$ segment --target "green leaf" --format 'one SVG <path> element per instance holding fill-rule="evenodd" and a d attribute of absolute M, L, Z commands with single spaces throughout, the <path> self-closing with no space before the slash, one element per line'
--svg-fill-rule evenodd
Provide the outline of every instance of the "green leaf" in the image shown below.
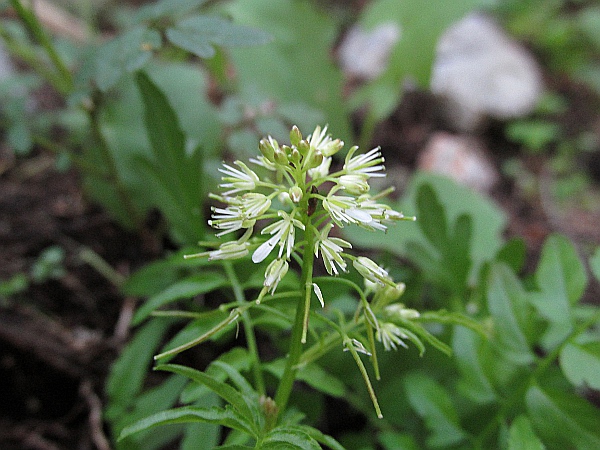
<path fill-rule="evenodd" d="M 550 322 L 551 326 L 544 339 L 546 347 L 551 347 L 564 339 L 572 331 L 573 321 L 571 307 L 579 301 L 587 284 L 587 275 L 584 267 L 575 249 L 566 237 L 558 235 L 551 235 L 544 244 L 540 259 L 535 275 L 535 280 L 540 292 L 532 293 L 529 298 L 540 314 Z"/>
<path fill-rule="evenodd" d="M 326 435 L 319 430 L 315 428 L 309 426 L 301 425 L 296 426 L 290 428 L 295 428 L 301 430 L 319 443 L 326 445 L 329 448 L 333 450 L 345 450 L 343 446 L 336 440 L 330 436 Z"/>
<path fill-rule="evenodd" d="M 414 437 L 407 433 L 400 433 L 392 431 L 385 431 L 380 433 L 379 437 L 379 441 L 385 450 L 419 450 L 420 447 L 417 444 Z"/>
<path fill-rule="evenodd" d="M 136 14 L 135 20 L 139 22 L 148 21 L 155 21 L 163 17 L 169 17 L 186 13 L 191 10 L 200 6 L 208 0 L 161 0 L 150 4 L 142 5 Z"/>
<path fill-rule="evenodd" d="M 472 263 L 470 271 L 470 279 L 474 280 L 478 274 L 482 264 L 492 259 L 494 254 L 501 248 L 503 241 L 502 233 L 506 223 L 506 218 L 503 212 L 486 198 L 464 186 L 459 185 L 448 178 L 438 175 L 427 173 L 418 173 L 412 178 L 405 196 L 398 203 L 390 205 L 395 209 L 409 216 L 417 213 L 416 198 L 421 186 L 427 184 L 431 186 L 437 195 L 439 203 L 443 205 L 446 216 L 444 220 L 436 216 L 429 220 L 435 221 L 430 227 L 434 226 L 441 220 L 450 223 L 456 223 L 458 217 L 464 214 L 469 215 L 472 220 L 472 234 L 468 256 Z M 410 253 L 408 244 L 412 242 L 417 243 L 432 254 L 435 250 L 417 223 L 421 222 L 424 218 L 417 216 L 417 222 L 405 222 L 390 226 L 386 233 L 371 232 L 354 227 L 347 227 L 342 231 L 352 242 L 365 247 L 388 251 L 402 257 L 412 258 L 416 256 Z"/>
<path fill-rule="evenodd" d="M 404 380 L 404 387 L 410 404 L 417 413 L 424 421 L 431 433 L 427 439 L 428 445 L 435 447 L 450 446 L 458 444 L 467 437 L 460 425 L 457 412 L 454 407 L 454 402 L 444 387 L 428 376 L 424 374 L 410 373 Z"/>
<path fill-rule="evenodd" d="M 463 327 L 455 327 L 452 341 L 453 355 L 462 376 L 457 380 L 458 388 L 464 395 L 480 404 L 492 403 L 497 397 L 493 387 L 490 381 L 487 377 L 483 368 L 484 363 L 481 358 L 482 346 L 484 342 L 481 337 L 472 331 Z"/>
<path fill-rule="evenodd" d="M 180 446 L 180 450 L 212 450 L 217 446 L 221 439 L 222 430 L 219 425 L 212 423 L 192 423 L 185 426 L 184 437 Z M 217 395 L 211 392 L 211 393 L 198 401 L 192 406 L 206 409 L 220 405 L 220 400 Z M 202 439 L 197 438 L 201 435 Z"/>
<path fill-rule="evenodd" d="M 317 441 L 311 437 L 305 432 L 297 427 L 277 427 L 268 434 L 263 441 L 261 447 L 263 449 L 288 449 L 311 450 L 321 450 L 321 448 Z"/>
<path fill-rule="evenodd" d="M 538 386 L 532 386 L 528 391 L 525 398 L 529 417 L 537 434 L 544 442 L 551 443 L 553 448 L 568 448 L 591 449 L 600 448 L 600 411 L 585 400 L 575 395 L 560 391 L 553 391 L 545 390 Z"/>
<path fill-rule="evenodd" d="M 508 450 L 543 450 L 546 448 L 536 435 L 527 416 L 521 415 L 514 420 L 510 426 L 508 440 Z"/>
<path fill-rule="evenodd" d="M 487 305 L 493 319 L 494 333 L 494 343 L 498 351 L 517 364 L 525 365 L 534 361 L 534 357 L 527 339 L 529 321 L 530 317 L 530 307 L 526 300 L 525 292 L 519 281 L 513 273 L 505 264 L 492 264 L 489 274 L 487 296 Z"/>
<path fill-rule="evenodd" d="M 435 247 L 442 253 L 445 251 L 449 243 L 448 228 L 444 207 L 440 202 L 436 193 L 431 185 L 427 184 L 422 184 L 417 191 L 416 203 L 417 209 L 418 219 L 417 223 L 423 234 L 429 241 Z"/>
<path fill-rule="evenodd" d="M 296 377 L 299 380 L 303 381 L 315 389 L 328 395 L 338 398 L 343 398 L 346 394 L 346 387 L 342 381 L 327 372 L 317 364 L 312 363 L 301 367 L 298 371 Z M 268 371 L 280 379 L 283 374 L 285 363 L 285 359 L 278 359 L 264 365 L 264 369 Z"/>
<path fill-rule="evenodd" d="M 513 238 L 506 243 L 496 254 L 496 260 L 505 263 L 511 268 L 513 272 L 518 273 L 522 270 L 526 259 L 526 248 L 524 240 L 521 238 Z"/>
<path fill-rule="evenodd" d="M 596 390 L 600 390 L 600 341 L 595 341 L 584 343 L 571 342 L 562 348 L 559 359 L 560 366 L 564 374 L 571 383 L 578 387 L 586 386 Z"/>
<path fill-rule="evenodd" d="M 272 40 L 270 35 L 259 30 L 236 24 L 218 17 L 198 15 L 184 19 L 166 30 L 167 39 L 173 44 L 202 58 L 212 58 L 215 54 L 214 45 L 229 47 L 240 47 L 265 44 Z"/>
<path fill-rule="evenodd" d="M 214 407 L 209 409 L 205 409 L 194 407 L 182 407 L 179 408 L 163 411 L 147 417 L 125 428 L 121 433 L 118 439 L 121 440 L 138 432 L 143 431 L 161 425 L 199 422 L 219 424 L 228 427 L 248 431 L 244 425 L 239 423 L 239 418 L 235 416 L 231 410 Z"/>
<path fill-rule="evenodd" d="M 250 384 L 241 374 L 236 368 L 222 361 L 216 360 L 211 365 L 224 371 L 232 382 L 233 382 L 243 395 L 249 397 L 254 396 L 256 392 Z"/>
<path fill-rule="evenodd" d="M 331 50 L 339 36 L 339 23 L 335 22 L 335 15 L 324 13 L 309 2 L 301 2 L 293 0 L 237 0 L 226 3 L 226 13 L 231 15 L 235 23 L 266 30 L 274 37 L 273 41 L 267 45 L 240 49 L 234 48 L 230 51 L 236 71 L 237 81 L 244 101 L 248 101 L 258 92 L 263 101 L 272 101 L 278 104 L 302 104 L 319 111 L 326 117 L 331 133 L 347 142 L 351 141 L 352 134 L 345 104 L 342 93 L 344 81 L 341 73 L 331 59 Z M 305 116 L 300 116 L 291 123 L 299 121 L 306 122 Z M 313 129 L 301 130 L 307 136 Z M 311 128 L 318 124 L 312 123 Z"/>
<path fill-rule="evenodd" d="M 181 299 L 191 298 L 198 295 L 207 293 L 227 285 L 228 281 L 224 275 L 218 272 L 203 271 L 203 272 L 190 276 L 173 284 L 161 292 L 149 298 L 136 312 L 132 321 L 133 325 L 137 325 L 149 316 L 152 312 L 160 307 Z"/>
<path fill-rule="evenodd" d="M 234 347 L 233 349 L 220 355 L 217 360 L 213 361 L 208 367 L 205 372 L 210 376 L 217 380 L 222 382 L 227 379 L 226 373 L 222 370 L 214 366 L 215 361 L 222 361 L 233 367 L 238 371 L 248 371 L 251 365 L 249 353 L 245 348 L 239 347 Z M 202 384 L 188 384 L 181 397 L 181 401 L 185 403 L 189 403 L 202 397 L 208 392 L 208 388 Z"/>
<path fill-rule="evenodd" d="M 95 80 L 100 90 L 105 92 L 114 86 L 125 73 L 131 73 L 136 71 L 145 65 L 150 59 L 154 50 L 160 48 L 163 43 L 159 32 L 140 26 L 132 29 L 114 38 L 98 49 L 96 60 L 96 69 Z"/>
<path fill-rule="evenodd" d="M 111 401 L 110 406 L 106 413 L 108 417 L 118 417 L 141 390 L 143 382 L 152 360 L 152 356 L 162 339 L 164 333 L 172 322 L 164 319 L 152 319 L 144 327 L 140 328 L 113 365 L 106 383 L 106 389 L 107 395 Z"/>
<path fill-rule="evenodd" d="M 177 231 L 186 242 L 192 243 L 202 236 L 204 229 L 202 225 L 200 210 L 203 189 L 202 184 L 202 163 L 200 149 L 196 149 L 191 155 L 187 154 L 185 146 L 185 137 L 180 127 L 178 118 L 165 95 L 145 73 L 139 71 L 136 76 L 136 81 L 143 99 L 145 125 L 154 155 L 153 161 L 143 160 L 155 184 L 155 195 L 159 201 L 159 205 Z"/>
<path fill-rule="evenodd" d="M 255 419 L 253 411 L 249 407 L 244 398 L 239 392 L 229 385 L 212 377 L 207 374 L 185 366 L 170 364 L 156 366 L 155 370 L 164 370 L 182 375 L 198 383 L 205 385 L 225 401 L 232 405 L 234 409 L 238 412 L 250 423 L 254 423 Z"/>

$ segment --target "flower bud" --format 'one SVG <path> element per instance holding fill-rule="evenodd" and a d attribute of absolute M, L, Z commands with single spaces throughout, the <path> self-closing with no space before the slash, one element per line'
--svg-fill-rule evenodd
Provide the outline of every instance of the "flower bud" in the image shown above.
<path fill-rule="evenodd" d="M 292 146 L 298 146 L 300 142 L 302 139 L 302 135 L 300 131 L 296 125 L 294 125 L 291 130 L 290 133 L 290 142 Z"/>
<path fill-rule="evenodd" d="M 274 162 L 274 149 L 272 145 L 265 139 L 261 139 L 259 143 L 259 149 L 261 153 L 268 161 L 273 162 Z"/>
<path fill-rule="evenodd" d="M 297 148 L 293 148 L 289 154 L 290 154 L 290 159 L 292 163 L 296 166 L 300 166 L 299 165 L 301 159 L 301 155 Z"/>
<path fill-rule="evenodd" d="M 307 154 L 310 148 L 310 147 L 309 143 L 305 140 L 301 140 L 297 145 L 298 151 L 304 156 Z"/>
<path fill-rule="evenodd" d="M 370 187 L 365 177 L 360 175 L 354 174 L 348 174 L 342 175 L 339 179 L 339 183 L 348 193 L 356 195 L 361 195 L 366 193 L 369 191 Z"/>
<path fill-rule="evenodd" d="M 277 164 L 282 165 L 287 165 L 288 163 L 288 158 L 286 154 L 282 149 L 278 148 L 276 148 L 274 152 L 274 159 Z"/>
<path fill-rule="evenodd" d="M 320 166 L 324 159 L 323 155 L 320 150 L 315 150 L 311 155 L 309 160 L 307 163 L 307 169 L 312 169 L 317 167 Z"/>
<path fill-rule="evenodd" d="M 303 196 L 303 192 L 301 188 L 299 186 L 295 185 L 289 189 L 289 195 L 292 201 L 297 204 L 300 202 Z"/>
<path fill-rule="evenodd" d="M 368 258 L 363 256 L 360 256 L 353 260 L 353 265 L 358 272 L 366 279 L 373 282 L 381 285 L 388 284 L 392 283 L 388 276 L 388 272 L 376 264 L 375 262 Z"/>

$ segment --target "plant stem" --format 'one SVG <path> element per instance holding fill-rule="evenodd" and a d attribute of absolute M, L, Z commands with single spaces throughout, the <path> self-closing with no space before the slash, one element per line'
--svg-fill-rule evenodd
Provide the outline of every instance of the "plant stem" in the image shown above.
<path fill-rule="evenodd" d="M 312 278 L 314 259 L 312 251 L 314 244 L 314 233 L 310 232 L 305 232 L 306 242 L 304 246 L 304 251 L 302 267 L 301 285 L 304 295 L 298 302 L 291 336 L 291 340 L 286 365 L 275 396 L 275 401 L 280 413 L 284 411 L 290 396 L 298 367 L 298 363 L 302 352 L 303 338 L 306 334 L 305 325 L 305 319 L 309 313 L 306 310 L 310 308 L 310 300 L 312 292 Z M 308 223 L 311 217 L 306 216 L 306 229 L 309 229 Z"/>
<path fill-rule="evenodd" d="M 50 39 L 43 29 L 33 11 L 24 7 L 19 0 L 11 0 L 10 2 L 19 17 L 23 22 L 28 30 L 39 44 L 43 47 L 61 77 L 62 81 L 54 83 L 56 88 L 63 94 L 67 94 L 73 89 L 73 78 L 68 68 L 59 55 Z"/>
<path fill-rule="evenodd" d="M 261 396 L 265 395 L 266 391 L 264 379 L 260 363 L 260 358 L 252 321 L 249 315 L 248 311 L 244 310 L 241 315 L 246 341 L 252 360 L 252 369 L 257 391 Z M 234 295 L 236 301 L 240 306 L 247 303 L 244 293 L 236 274 L 230 261 L 224 261 L 223 265 L 227 276 L 231 282 Z"/>

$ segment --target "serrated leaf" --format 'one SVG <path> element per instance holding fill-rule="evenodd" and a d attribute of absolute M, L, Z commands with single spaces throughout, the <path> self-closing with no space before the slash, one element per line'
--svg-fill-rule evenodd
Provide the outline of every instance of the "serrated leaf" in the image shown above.
<path fill-rule="evenodd" d="M 160 34 L 154 30 L 140 26 L 132 29 L 122 34 L 108 42 L 98 49 L 96 60 L 96 69 L 95 80 L 100 90 L 105 92 L 114 86 L 125 73 L 131 73 L 136 71 L 145 65 L 151 57 L 153 51 L 161 47 L 162 41 Z"/>
<path fill-rule="evenodd" d="M 525 398 L 529 417 L 538 436 L 545 442 L 552 443 L 552 448 L 568 448 L 591 449 L 600 448 L 600 411 L 585 400 L 575 395 L 560 391 L 553 391 L 545 390 L 538 386 L 532 386 L 528 391 Z"/>
<path fill-rule="evenodd" d="M 256 422 L 253 412 L 248 406 L 243 396 L 236 389 L 225 383 L 216 379 L 211 376 L 197 370 L 184 366 L 172 364 L 158 365 L 155 370 L 162 370 L 180 374 L 198 383 L 205 385 L 225 401 L 232 405 L 233 408 L 242 415 L 242 417 L 250 423 Z"/>
<path fill-rule="evenodd" d="M 157 426 L 171 424 L 201 422 L 218 424 L 232 428 L 239 429 L 243 431 L 247 431 L 245 424 L 239 422 L 239 418 L 229 409 L 224 409 L 216 407 L 208 409 L 193 407 L 182 407 L 161 412 L 147 417 L 123 429 L 118 439 L 121 440 L 138 432 L 153 428 Z"/>
<path fill-rule="evenodd" d="M 571 383 L 579 387 L 586 386 L 596 390 L 600 390 L 600 341 L 583 343 L 572 342 L 564 346 L 561 350 L 559 360 L 561 368 L 564 374 Z"/>
<path fill-rule="evenodd" d="M 404 385 L 408 400 L 413 408 L 424 421 L 431 433 L 427 438 L 428 445 L 436 447 L 445 447 L 455 445 L 463 441 L 467 436 L 460 426 L 458 415 L 453 402 L 447 390 L 434 380 L 425 374 L 410 373 L 404 380 Z"/>
<path fill-rule="evenodd" d="M 234 47 L 258 45 L 268 43 L 271 39 L 270 35 L 259 30 L 236 24 L 218 17 L 199 15 L 184 19 L 166 30 L 167 39 L 173 44 L 201 58 L 212 58 L 215 54 L 214 46 Z"/>
<path fill-rule="evenodd" d="M 498 351 L 515 363 L 524 365 L 533 362 L 534 357 L 527 339 L 527 329 L 529 318 L 529 305 L 526 300 L 525 292 L 519 281 L 509 268 L 502 264 L 494 264 L 490 269 L 487 294 L 487 304 L 494 322 L 494 343 Z"/>
<path fill-rule="evenodd" d="M 203 272 L 190 276 L 173 284 L 161 292 L 149 298 L 136 312 L 132 321 L 133 325 L 137 325 L 149 316 L 152 312 L 160 307 L 181 299 L 191 298 L 198 295 L 207 293 L 227 285 L 228 281 L 224 275 L 218 272 L 203 271 Z"/>
<path fill-rule="evenodd" d="M 514 420 L 510 426 L 508 440 L 508 450 L 544 450 L 545 446 L 536 435 L 527 416 L 521 415 Z"/>

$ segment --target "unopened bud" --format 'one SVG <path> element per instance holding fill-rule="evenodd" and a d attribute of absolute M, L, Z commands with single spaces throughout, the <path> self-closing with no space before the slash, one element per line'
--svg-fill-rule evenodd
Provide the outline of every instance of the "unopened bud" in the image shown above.
<path fill-rule="evenodd" d="M 268 161 L 273 162 L 274 162 L 274 149 L 270 142 L 265 139 L 261 139 L 259 143 L 259 149 L 261 153 Z"/>
<path fill-rule="evenodd" d="M 297 167 L 299 164 L 301 159 L 301 155 L 297 148 L 292 148 L 290 154 L 290 159 Z"/>
<path fill-rule="evenodd" d="M 324 158 L 322 152 L 318 150 L 314 151 L 316 152 L 313 152 L 308 163 L 308 169 L 312 169 L 320 166 L 323 161 Z"/>
<path fill-rule="evenodd" d="M 276 148 L 274 152 L 274 161 L 278 164 L 283 165 L 287 165 L 288 163 L 288 158 L 286 154 L 282 149 L 278 148 Z"/>
<path fill-rule="evenodd" d="M 300 202 L 303 196 L 303 192 L 301 188 L 299 186 L 295 185 L 289 189 L 289 195 L 292 201 L 297 204 Z"/>
<path fill-rule="evenodd" d="M 303 156 L 307 154 L 310 148 L 310 147 L 309 143 L 305 140 L 301 140 L 297 145 L 296 147 L 297 147 L 299 151 Z"/>
<path fill-rule="evenodd" d="M 302 135 L 300 131 L 296 125 L 294 125 L 291 130 L 290 133 L 290 142 L 292 146 L 298 146 L 300 142 L 302 139 Z"/>

